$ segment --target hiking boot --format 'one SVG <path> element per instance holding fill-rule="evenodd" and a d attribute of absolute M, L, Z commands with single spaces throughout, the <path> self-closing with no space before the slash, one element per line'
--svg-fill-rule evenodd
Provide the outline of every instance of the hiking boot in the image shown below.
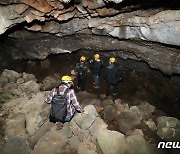
<path fill-rule="evenodd" d="M 56 130 L 58 130 L 62 129 L 63 125 L 64 124 L 60 122 L 56 122 Z"/>

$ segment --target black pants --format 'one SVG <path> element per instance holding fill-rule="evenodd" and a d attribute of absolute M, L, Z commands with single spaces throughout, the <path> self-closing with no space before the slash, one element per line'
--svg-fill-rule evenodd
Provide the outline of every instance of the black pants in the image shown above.
<path fill-rule="evenodd" d="M 118 87 L 119 83 L 115 84 L 112 84 L 110 82 L 106 81 L 106 96 L 109 96 L 110 95 L 110 91 L 111 85 L 113 86 L 113 93 L 117 93 L 118 89 Z"/>
<path fill-rule="evenodd" d="M 79 77 L 78 75 L 78 86 L 80 89 L 80 90 L 84 91 L 85 89 L 86 81 L 86 77 Z"/>

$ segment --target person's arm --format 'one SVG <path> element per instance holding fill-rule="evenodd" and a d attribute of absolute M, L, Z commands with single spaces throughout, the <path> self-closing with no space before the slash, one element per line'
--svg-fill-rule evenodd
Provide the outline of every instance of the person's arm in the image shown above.
<path fill-rule="evenodd" d="M 77 98 L 73 89 L 70 94 L 70 98 L 72 102 L 72 103 L 76 110 L 82 113 L 83 112 L 84 112 L 83 108 L 79 103 L 77 100 Z"/>
<path fill-rule="evenodd" d="M 55 88 L 50 91 L 52 92 L 50 92 L 45 100 L 46 103 L 50 104 L 52 100 L 52 99 L 57 92 L 57 89 Z"/>

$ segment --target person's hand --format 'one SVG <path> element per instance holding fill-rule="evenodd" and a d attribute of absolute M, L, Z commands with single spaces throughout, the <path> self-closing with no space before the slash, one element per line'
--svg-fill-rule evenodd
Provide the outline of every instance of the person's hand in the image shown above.
<path fill-rule="evenodd" d="M 81 113 L 81 115 L 85 114 L 89 114 L 87 113 L 89 112 L 85 111 Z"/>
<path fill-rule="evenodd" d="M 86 111 L 82 112 L 85 114 L 88 114 L 88 112 Z"/>
<path fill-rule="evenodd" d="M 91 59 L 90 58 L 89 63 L 92 63 L 94 61 Z"/>

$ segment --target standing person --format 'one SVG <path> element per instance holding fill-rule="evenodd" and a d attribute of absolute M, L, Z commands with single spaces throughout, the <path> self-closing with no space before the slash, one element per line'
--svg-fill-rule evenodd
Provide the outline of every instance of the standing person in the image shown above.
<path fill-rule="evenodd" d="M 85 56 L 81 56 L 80 58 L 80 62 L 76 64 L 75 71 L 77 73 L 78 83 L 77 88 L 80 90 L 84 91 L 86 83 L 87 77 L 87 71 L 88 69 L 86 61 L 86 57 Z"/>
<path fill-rule="evenodd" d="M 110 88 L 112 84 L 114 88 L 113 92 L 113 95 L 117 95 L 118 87 L 118 85 L 121 79 L 118 66 L 115 63 L 116 59 L 113 57 L 112 56 L 109 60 L 109 64 L 107 67 L 106 65 L 104 77 L 106 81 L 106 96 L 109 96 L 110 94 Z"/>
<path fill-rule="evenodd" d="M 99 54 L 95 54 L 94 56 L 94 60 L 90 60 L 89 63 L 90 61 L 90 67 L 93 73 L 93 77 L 95 85 L 94 88 L 99 88 L 100 81 L 99 80 L 99 79 L 103 65 L 102 60 L 101 62 L 100 55 Z"/>
<path fill-rule="evenodd" d="M 57 123 L 59 128 L 58 129 L 62 128 L 64 122 L 68 122 L 72 119 L 76 112 L 84 113 L 83 107 L 81 106 L 77 100 L 77 98 L 73 89 L 72 90 L 73 85 L 72 78 L 69 76 L 63 76 L 61 79 L 61 83 L 58 87 L 51 90 L 45 101 L 46 103 L 51 104 L 49 103 L 53 104 L 51 106 L 50 121 L 56 122 Z M 66 98 L 64 104 L 62 104 L 62 96 L 64 96 Z M 58 97 L 55 96 L 59 96 L 61 98 L 61 102 L 59 102 Z M 55 98 L 57 99 L 54 99 Z"/>

